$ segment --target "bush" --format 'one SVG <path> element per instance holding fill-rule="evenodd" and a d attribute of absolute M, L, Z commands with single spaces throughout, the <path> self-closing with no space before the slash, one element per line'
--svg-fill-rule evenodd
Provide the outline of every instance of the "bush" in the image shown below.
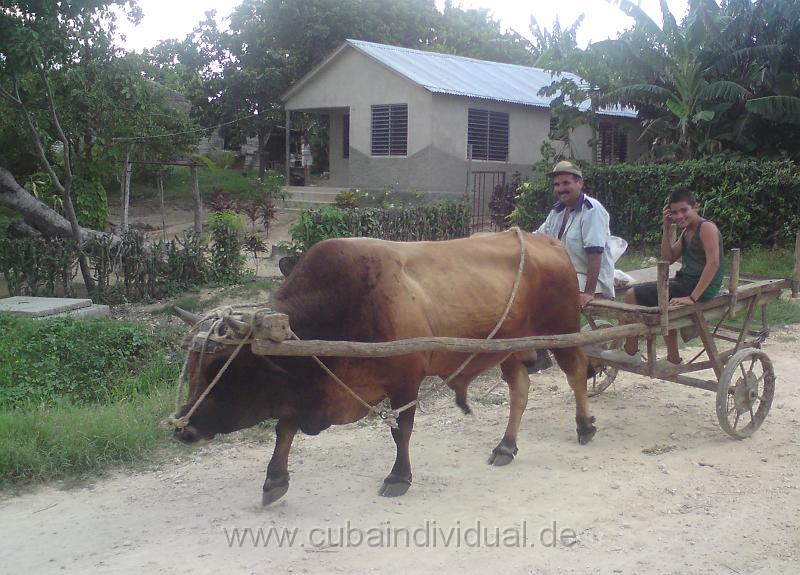
<path fill-rule="evenodd" d="M 82 404 L 103 402 L 137 393 L 155 382 L 156 377 L 148 383 L 136 378 L 152 356 L 162 354 L 172 333 L 156 334 L 148 326 L 105 319 L 84 320 L 71 318 L 58 318 L 47 320 L 34 320 L 0 313 L 0 332 L 4 333 L 0 341 L 0 408 L 17 408 L 68 403 Z"/>
<path fill-rule="evenodd" d="M 227 210 L 226 211 L 212 212 L 209 216 L 209 231 L 213 241 L 211 249 L 211 272 L 214 278 L 221 281 L 238 281 L 242 277 L 244 270 L 245 258 L 242 254 L 242 238 L 246 225 L 243 216 Z"/>
<path fill-rule="evenodd" d="M 157 298 L 213 281 L 218 282 L 237 282 L 243 278 L 245 257 L 242 253 L 242 232 L 245 228 L 243 216 L 220 211 L 210 218 L 211 245 L 192 230 L 172 241 L 146 245 L 142 232 L 130 230 L 121 236 L 120 241 L 112 242 L 111 237 L 101 237 L 90 240 L 83 247 L 97 284 L 96 291 L 89 295 L 96 301 L 112 304 Z M 11 295 L 55 296 L 72 294 L 71 281 L 76 273 L 78 249 L 72 240 L 12 239 L 0 239 L 0 273 L 4 274 Z"/>
<path fill-rule="evenodd" d="M 100 231 L 105 230 L 108 219 L 108 204 L 106 191 L 98 179 L 74 178 L 72 186 L 73 205 L 79 222 L 81 226 Z"/>
<path fill-rule="evenodd" d="M 4 275 L 11 295 L 52 296 L 62 293 L 68 296 L 72 295 L 71 282 L 75 272 L 78 251 L 74 241 L 55 238 L 47 240 L 31 239 L 20 239 L 14 240 L 4 238 L 0 240 L 0 270 Z"/>
<path fill-rule="evenodd" d="M 429 241 L 444 240 L 468 236 L 471 222 L 471 210 L 466 204 L 446 201 L 426 205 L 406 206 L 386 209 L 380 208 L 367 208 L 341 209 L 334 207 L 304 210 L 290 230 L 293 241 L 301 253 L 316 243 L 325 239 L 340 237 L 369 237 L 397 241 Z"/>
<path fill-rule="evenodd" d="M 787 244 L 792 243 L 800 224 L 800 168 L 791 161 L 761 161 L 720 156 L 699 160 L 647 165 L 623 164 L 612 166 L 592 166 L 584 170 L 587 192 L 601 200 L 610 213 L 612 233 L 623 237 L 633 244 L 659 243 L 661 231 L 661 209 L 667 196 L 676 188 L 687 187 L 694 190 L 704 216 L 718 224 L 727 247 Z M 512 221 L 525 229 L 535 229 L 542 223 L 554 200 L 549 179 L 540 171 L 521 187 Z"/>

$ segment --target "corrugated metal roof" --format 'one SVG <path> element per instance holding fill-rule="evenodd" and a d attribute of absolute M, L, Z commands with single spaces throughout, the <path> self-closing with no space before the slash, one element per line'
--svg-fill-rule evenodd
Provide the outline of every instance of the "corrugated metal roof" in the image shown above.
<path fill-rule="evenodd" d="M 579 83 L 584 83 L 579 77 L 569 73 L 558 75 L 541 69 L 511 64 L 493 62 L 434 52 L 430 52 L 355 40 L 347 40 L 348 44 L 431 92 L 542 107 L 548 107 L 553 98 L 537 95 L 542 88 L 563 77 L 571 78 Z M 616 108 L 599 110 L 603 114 L 627 117 L 636 117 L 636 111 L 630 108 Z M 589 102 L 584 102 L 579 107 L 583 110 L 589 109 Z"/>

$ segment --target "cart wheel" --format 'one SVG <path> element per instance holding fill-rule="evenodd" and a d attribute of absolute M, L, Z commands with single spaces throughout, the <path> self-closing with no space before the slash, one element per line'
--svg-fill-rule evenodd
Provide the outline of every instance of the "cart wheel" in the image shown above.
<path fill-rule="evenodd" d="M 719 380 L 716 401 L 717 416 L 722 429 L 734 438 L 741 439 L 752 435 L 760 426 L 767 416 L 773 400 L 775 385 L 775 376 L 772 362 L 763 350 L 748 348 L 737 351 L 727 362 Z"/>
<path fill-rule="evenodd" d="M 588 396 L 591 397 L 598 395 L 607 389 L 614 381 L 618 372 L 618 368 L 607 366 L 603 366 L 601 370 L 598 372 L 589 380 L 587 388 Z M 603 343 L 598 345 L 605 350 L 612 350 L 621 349 L 624 343 L 624 338 Z M 595 321 L 596 329 L 603 329 L 615 326 L 606 320 L 599 319 Z M 582 327 L 582 331 L 591 331 L 594 329 L 588 324 Z"/>

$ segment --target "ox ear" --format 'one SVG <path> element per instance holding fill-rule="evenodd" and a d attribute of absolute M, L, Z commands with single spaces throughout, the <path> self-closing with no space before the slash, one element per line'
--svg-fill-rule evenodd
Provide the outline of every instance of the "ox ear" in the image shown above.
<path fill-rule="evenodd" d="M 289 373 L 272 360 L 265 356 L 261 356 L 261 359 L 268 372 L 283 375 L 289 375 Z"/>

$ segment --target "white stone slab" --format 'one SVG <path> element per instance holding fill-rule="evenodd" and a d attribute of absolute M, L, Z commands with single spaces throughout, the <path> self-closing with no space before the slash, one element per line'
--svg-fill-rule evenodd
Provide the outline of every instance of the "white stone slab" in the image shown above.
<path fill-rule="evenodd" d="M 10 298 L 0 299 L 0 312 L 7 312 L 30 317 L 44 317 L 92 306 L 92 301 L 88 299 L 62 298 L 32 297 L 28 296 L 15 296 Z"/>
<path fill-rule="evenodd" d="M 56 314 L 44 316 L 40 316 L 33 318 L 39 320 L 45 320 L 67 316 L 75 318 L 85 319 L 97 317 L 110 316 L 110 308 L 108 305 L 100 304 L 93 304 L 90 306 L 76 309 Z"/>

